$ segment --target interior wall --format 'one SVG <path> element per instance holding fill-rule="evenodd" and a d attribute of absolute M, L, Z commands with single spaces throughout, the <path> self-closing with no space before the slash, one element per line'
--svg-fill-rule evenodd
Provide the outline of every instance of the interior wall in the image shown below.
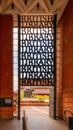
<path fill-rule="evenodd" d="M 73 112 L 73 0 L 70 0 L 64 12 L 60 21 L 61 41 L 61 52 L 62 52 L 61 54 L 62 58 L 61 56 L 61 61 L 62 63 L 60 67 L 61 67 L 61 110 L 60 108 L 61 112 L 61 117 L 64 118 L 64 114 L 65 110 L 71 110 L 69 111 Z M 69 114 L 68 115 L 69 117 Z"/>
<path fill-rule="evenodd" d="M 13 23 L 12 20 L 13 22 L 12 16 L 8 15 L 0 15 L 0 117 L 1 119 L 5 119 L 12 118 L 13 116 L 13 48 L 12 50 L 13 46 L 13 42 L 12 44 L 13 38 L 12 39 L 13 35 L 12 29 L 13 27 Z"/>

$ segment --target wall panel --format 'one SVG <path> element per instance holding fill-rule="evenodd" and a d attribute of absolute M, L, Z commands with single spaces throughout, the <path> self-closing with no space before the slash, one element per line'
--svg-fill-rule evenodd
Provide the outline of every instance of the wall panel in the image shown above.
<path fill-rule="evenodd" d="M 69 111 L 73 112 L 73 1 L 71 0 L 68 3 L 68 4 L 64 12 L 60 21 L 61 29 L 61 39 L 62 37 L 61 41 L 62 45 L 61 43 L 62 49 L 62 63 L 61 65 L 62 69 L 61 73 L 62 71 L 61 75 L 62 73 L 61 81 L 62 79 L 61 88 L 61 92 L 62 90 L 61 97 L 61 115 L 63 119 L 64 115 L 64 111 L 67 110 L 71 110 Z"/>
<path fill-rule="evenodd" d="M 0 117 L 1 119 L 5 119 L 12 118 L 13 116 L 13 42 L 12 44 L 13 38 L 12 38 L 13 36 L 13 31 L 12 33 L 13 24 L 13 20 L 11 15 L 0 15 Z"/>

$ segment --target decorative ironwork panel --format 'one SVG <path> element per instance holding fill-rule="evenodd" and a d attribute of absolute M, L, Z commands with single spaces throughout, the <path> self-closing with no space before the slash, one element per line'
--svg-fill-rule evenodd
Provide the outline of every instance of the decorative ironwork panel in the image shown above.
<path fill-rule="evenodd" d="M 20 85 L 23 86 L 50 86 L 54 85 L 54 78 L 55 74 L 54 73 L 55 67 L 54 60 L 55 56 L 54 41 L 54 16 L 37 16 L 31 15 L 33 16 L 20 16 L 20 24 L 19 31 L 20 35 L 19 48 L 19 69 Z"/>

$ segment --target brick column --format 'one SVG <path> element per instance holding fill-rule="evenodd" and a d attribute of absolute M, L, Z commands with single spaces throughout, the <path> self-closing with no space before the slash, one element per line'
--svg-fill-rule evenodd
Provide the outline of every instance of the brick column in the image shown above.
<path fill-rule="evenodd" d="M 49 116 L 54 119 L 54 86 L 51 86 L 51 88 L 49 90 L 50 101 L 49 104 Z"/>
<path fill-rule="evenodd" d="M 13 23 L 12 16 L 8 15 L 0 15 L 0 118 L 3 119 L 11 119 L 13 116 L 13 48 L 12 50 L 13 46 L 13 42 L 12 44 L 13 38 L 12 38 L 13 36 L 13 31 L 12 33 Z"/>

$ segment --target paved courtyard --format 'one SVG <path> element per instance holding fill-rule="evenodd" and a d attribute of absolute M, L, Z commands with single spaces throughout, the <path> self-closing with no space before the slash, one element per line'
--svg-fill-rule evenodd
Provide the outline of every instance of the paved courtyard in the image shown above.
<path fill-rule="evenodd" d="M 49 107 L 47 106 L 42 106 L 44 107 L 40 106 L 24 106 L 22 107 L 21 108 L 21 118 L 22 119 L 18 120 L 15 118 L 12 120 L 10 120 L 0 121 L 0 130 L 23 130 L 22 127 L 22 122 L 23 110 L 25 110 L 26 115 L 28 119 L 28 130 L 69 130 L 68 127 L 67 123 L 63 121 L 58 120 L 54 120 L 50 118 L 49 117 Z"/>

